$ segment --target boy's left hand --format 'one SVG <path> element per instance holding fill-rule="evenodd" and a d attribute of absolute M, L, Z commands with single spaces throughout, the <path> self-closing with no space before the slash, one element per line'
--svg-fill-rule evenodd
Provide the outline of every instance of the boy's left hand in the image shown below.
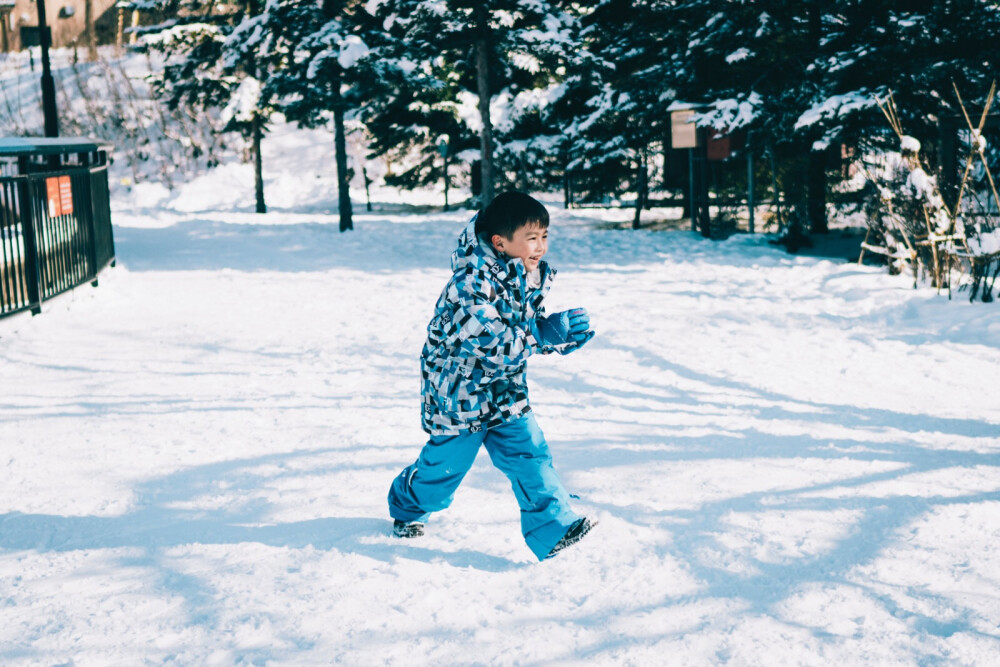
<path fill-rule="evenodd" d="M 583 308 L 577 308 L 568 311 L 568 334 L 567 339 L 571 342 L 582 342 L 592 337 L 593 333 L 590 329 L 590 322 L 588 312 Z"/>
<path fill-rule="evenodd" d="M 594 336 L 594 332 L 590 329 L 590 321 L 586 310 L 582 308 L 577 308 L 564 311 L 536 320 L 536 337 L 541 343 L 549 345 L 571 345 L 570 351 L 575 350 L 587 342 Z"/>
<path fill-rule="evenodd" d="M 583 308 L 577 308 L 568 311 L 570 324 L 568 341 L 572 344 L 567 350 L 567 352 L 575 351 L 581 347 L 594 337 L 595 333 L 592 329 L 587 311 Z"/>

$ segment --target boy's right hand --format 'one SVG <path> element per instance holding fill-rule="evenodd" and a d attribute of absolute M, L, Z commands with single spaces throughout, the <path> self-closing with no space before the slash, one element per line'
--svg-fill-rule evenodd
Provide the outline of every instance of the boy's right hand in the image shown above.
<path fill-rule="evenodd" d="M 575 308 L 535 320 L 535 336 L 542 345 L 562 345 L 570 343 L 584 343 L 594 335 L 590 328 L 590 322 L 586 310 L 582 308 Z"/>

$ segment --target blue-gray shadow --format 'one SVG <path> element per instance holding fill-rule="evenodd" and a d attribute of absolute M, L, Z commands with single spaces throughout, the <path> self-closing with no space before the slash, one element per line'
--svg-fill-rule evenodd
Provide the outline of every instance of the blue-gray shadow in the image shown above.
<path fill-rule="evenodd" d="M 30 514 L 15 512 L 0 516 L 0 549 L 43 552 L 131 547 L 160 551 L 185 544 L 233 544 L 252 542 L 273 546 L 297 548 L 312 546 L 318 549 L 355 553 L 387 562 L 403 557 L 426 561 L 439 560 L 456 566 L 498 571 L 520 567 L 522 563 L 477 552 L 445 552 L 393 541 L 386 544 L 370 543 L 367 538 L 390 535 L 391 522 L 385 517 L 332 517 L 271 524 L 264 520 L 270 507 L 264 502 L 246 503 L 235 509 L 181 509 L 177 505 L 213 492 L 220 481 L 225 481 L 229 492 L 252 491 L 265 480 L 272 481 L 285 477 L 342 472 L 346 470 L 371 470 L 372 466 L 341 462 L 299 470 L 286 466 L 295 459 L 341 453 L 340 449 L 318 449 L 286 452 L 196 466 L 153 479 L 136 487 L 137 507 L 123 515 L 107 517 Z M 268 465 L 280 471 L 261 475 L 243 473 L 246 468 Z M 396 471 L 394 465 L 385 468 L 388 481 Z"/>
<path fill-rule="evenodd" d="M 635 468 L 666 461 L 689 463 L 693 468 L 708 460 L 808 458 L 840 460 L 847 456 L 854 460 L 899 463 L 896 468 L 788 488 L 747 491 L 737 489 L 727 498 L 699 503 L 696 509 L 653 510 L 632 498 L 596 503 L 578 489 L 584 504 L 640 527 L 666 531 L 673 537 L 669 552 L 702 585 L 696 594 L 664 598 L 657 604 L 628 609 L 640 615 L 660 607 L 713 598 L 737 599 L 748 605 L 748 614 L 777 615 L 779 605 L 809 584 L 840 584 L 861 589 L 893 615 L 912 624 L 917 631 L 944 637 L 961 632 L 1000 640 L 1000 635 L 979 631 L 970 609 L 945 622 L 915 608 L 904 608 L 891 596 L 850 576 L 854 568 L 872 562 L 900 539 L 900 531 L 935 510 L 946 506 L 1000 501 L 1000 491 L 924 495 L 865 494 L 864 486 L 946 469 L 992 466 L 1000 470 L 1000 455 L 988 446 L 990 439 L 1000 445 L 1000 426 L 983 419 L 955 418 L 804 400 L 691 369 L 666 357 L 638 348 L 594 342 L 632 354 L 651 373 L 662 371 L 706 386 L 705 392 L 665 392 L 665 386 L 613 389 L 599 386 L 576 374 L 569 379 L 545 378 L 548 382 L 571 384 L 574 390 L 613 406 L 616 401 L 638 399 L 656 404 L 658 408 L 614 406 L 624 428 L 630 412 L 643 413 L 641 434 L 618 437 L 590 437 L 572 441 L 548 431 L 558 470 L 598 470 L 619 466 Z M 715 537 L 730 530 L 725 518 L 732 513 L 768 512 L 777 510 L 860 511 L 860 518 L 833 547 L 816 554 L 770 562 L 752 560 L 753 572 L 733 572 L 704 561 L 705 552 L 727 550 Z M 758 420 L 816 423 L 820 434 L 829 426 L 851 427 L 859 437 L 843 438 L 804 435 L 778 436 L 747 427 L 726 435 L 686 437 L 666 419 L 660 426 L 650 422 L 649 413 L 688 412 L 708 404 L 727 405 L 713 396 L 721 390 L 747 399 L 746 411 Z M 986 439 L 982 451 L 942 449 L 920 441 L 938 434 Z M 617 646 L 627 646 L 633 639 L 623 638 L 619 644 L 602 643 L 591 651 L 573 651 L 564 657 L 578 659 L 608 655 Z M 892 429 L 904 434 L 900 442 L 865 441 L 864 431 L 874 435 Z M 579 419 L 605 424 L 599 406 Z M 599 613 L 578 622 L 601 627 L 607 618 Z M 823 628 L 799 624 L 820 639 L 831 639 Z M 922 600 L 936 597 L 916 585 L 909 591 Z M 794 411 L 777 405 L 753 406 L 755 402 L 794 404 Z M 644 450 L 642 445 L 674 445 L 669 449 Z M 834 489 L 849 491 L 824 497 L 823 492 Z M 545 428 L 543 409 L 539 422 Z M 676 635 L 698 631 L 690 628 Z"/>
<path fill-rule="evenodd" d="M 526 567 L 526 563 L 478 551 L 433 549 L 391 538 L 389 516 L 340 516 L 276 523 L 266 520 L 269 507 L 264 501 L 244 503 L 235 509 L 185 509 L 178 505 L 218 490 L 217 482 L 226 481 L 230 492 L 252 491 L 262 483 L 264 475 L 244 472 L 246 468 L 268 465 L 266 479 L 372 469 L 368 466 L 337 462 L 298 470 L 286 466 L 297 458 L 326 455 L 344 450 L 322 449 L 287 452 L 192 467 L 147 481 L 136 488 L 137 507 L 120 516 L 73 516 L 11 512 L 0 516 L 0 551 L 54 553 L 79 550 L 128 549 L 128 555 L 108 557 L 120 567 L 143 567 L 162 588 L 183 597 L 188 623 L 211 624 L 221 606 L 208 580 L 176 570 L 169 556 L 170 549 L 186 545 L 235 545 L 252 543 L 297 549 L 306 547 L 355 555 L 389 564 L 407 560 L 442 563 L 457 568 L 499 572 Z M 0 661 L 30 658 L 33 650 L 25 645 L 0 647 Z M 289 642 L 298 647 L 287 651 L 290 660 L 302 646 L 302 637 L 289 637 Z M 274 659 L 287 653 L 268 649 L 256 657 Z M 386 468 L 387 487 L 396 469 L 395 465 Z M 256 655 L 254 648 L 246 650 L 247 655 Z"/>

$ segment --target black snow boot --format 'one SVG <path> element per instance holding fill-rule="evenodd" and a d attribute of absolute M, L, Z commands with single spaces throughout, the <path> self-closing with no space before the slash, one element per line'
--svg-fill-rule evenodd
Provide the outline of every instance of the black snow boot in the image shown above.
<path fill-rule="evenodd" d="M 422 536 L 424 533 L 424 524 L 416 521 L 406 522 L 399 520 L 394 520 L 392 532 L 393 535 L 400 538 L 410 538 Z"/>
<path fill-rule="evenodd" d="M 598 522 L 584 517 L 575 522 L 567 531 L 563 537 L 552 549 L 545 558 L 551 558 L 556 555 L 564 549 L 580 541 Z"/>

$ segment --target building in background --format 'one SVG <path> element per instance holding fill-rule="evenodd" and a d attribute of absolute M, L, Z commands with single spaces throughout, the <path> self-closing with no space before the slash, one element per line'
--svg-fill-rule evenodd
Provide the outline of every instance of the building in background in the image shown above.
<path fill-rule="evenodd" d="M 46 0 L 45 9 L 54 48 L 74 47 L 85 48 L 89 45 L 87 31 L 87 5 L 89 4 L 95 31 L 95 44 L 121 44 L 123 40 L 128 41 L 127 29 L 139 25 L 140 13 L 137 3 L 112 0 Z M 41 45 L 36 0 L 0 0 L 0 17 L 2 24 L 0 31 L 0 50 L 5 52 L 22 50 L 29 47 Z"/>

